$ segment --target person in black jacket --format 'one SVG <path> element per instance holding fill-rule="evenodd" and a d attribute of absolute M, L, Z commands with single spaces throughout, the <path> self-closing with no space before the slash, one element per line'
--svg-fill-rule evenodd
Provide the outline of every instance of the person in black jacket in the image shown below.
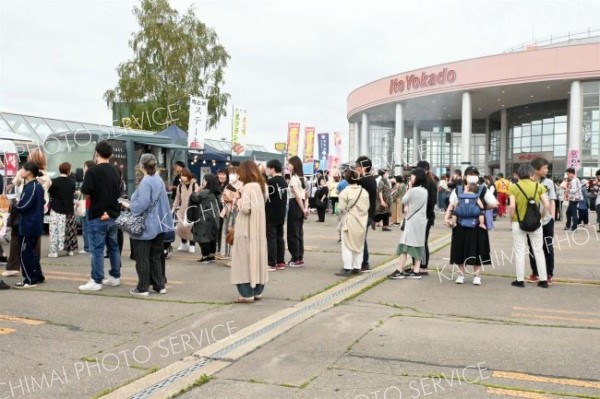
<path fill-rule="evenodd" d="M 425 244 L 421 261 L 420 271 L 421 275 L 428 275 L 427 269 L 429 261 L 429 252 L 428 241 L 431 228 L 434 224 L 435 220 L 435 211 L 434 211 L 437 195 L 437 184 L 434 179 L 433 175 L 430 170 L 430 163 L 424 160 L 417 163 L 417 168 L 421 168 L 425 170 L 427 179 L 424 187 L 428 191 L 427 210 L 426 212 L 427 216 L 427 222 L 425 240 Z"/>
<path fill-rule="evenodd" d="M 287 200 L 288 200 L 287 191 L 288 185 L 282 175 L 282 163 L 278 160 L 270 160 L 267 164 L 267 172 L 270 177 L 267 181 L 267 188 L 269 197 L 265 205 L 267 242 L 268 256 L 268 271 L 284 270 L 286 266 L 285 259 L 284 225 L 285 221 Z"/>
<path fill-rule="evenodd" d="M 25 182 L 21 196 L 18 202 L 15 206 L 15 211 L 19 214 L 18 230 L 19 228 L 21 263 L 23 281 L 16 283 L 15 288 L 36 288 L 38 283 L 43 283 L 45 280 L 36 250 L 38 240 L 43 233 L 44 197 L 44 190 L 41 185 L 37 182 L 36 178 L 41 176 L 38 166 L 32 162 L 26 162 L 19 173 Z"/>
<path fill-rule="evenodd" d="M 372 162 L 367 156 L 360 156 L 355 163 L 356 172 L 360 178 L 358 184 L 366 190 L 369 196 L 369 214 L 366 227 L 367 233 L 365 237 L 365 242 L 363 254 L 363 259 L 361 267 L 361 272 L 366 273 L 370 272 L 369 255 L 367 242 L 368 229 L 376 213 L 377 201 L 377 183 L 375 177 L 371 174 Z"/>

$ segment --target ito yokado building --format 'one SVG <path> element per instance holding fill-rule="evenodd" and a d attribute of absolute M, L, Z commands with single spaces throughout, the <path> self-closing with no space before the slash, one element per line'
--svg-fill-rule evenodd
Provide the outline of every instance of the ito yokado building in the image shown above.
<path fill-rule="evenodd" d="M 351 159 L 367 154 L 377 168 L 413 164 L 420 160 L 428 160 L 435 174 L 474 165 L 485 174 L 505 173 L 509 175 L 521 164 L 541 156 L 549 160 L 553 177 L 563 176 L 570 151 L 579 150 L 580 161 L 579 176 L 591 177 L 599 167 L 600 138 L 600 29 L 522 46 L 502 54 L 454 62 L 401 73 L 378 80 L 356 89 L 348 96 L 349 152 Z"/>

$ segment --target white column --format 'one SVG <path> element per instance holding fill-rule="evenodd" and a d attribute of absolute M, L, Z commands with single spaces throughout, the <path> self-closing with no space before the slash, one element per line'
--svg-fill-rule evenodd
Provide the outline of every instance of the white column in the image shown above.
<path fill-rule="evenodd" d="M 492 170 L 489 166 L 490 156 L 490 149 L 489 145 L 490 141 L 490 125 L 489 114 L 486 118 L 485 128 L 484 153 L 484 165 L 486 165 L 486 170 L 484 171 L 480 171 L 481 173 L 486 175 L 490 174 L 491 175 L 492 174 Z"/>
<path fill-rule="evenodd" d="M 469 92 L 464 92 L 462 96 L 461 136 L 461 171 L 471 164 L 471 159 L 470 155 L 471 147 L 471 142 L 470 140 L 472 132 L 472 121 L 471 100 L 471 96 Z"/>
<path fill-rule="evenodd" d="M 417 121 L 415 120 L 413 123 L 413 164 L 417 165 L 416 164 L 420 159 L 421 146 L 420 145 L 420 134 L 419 134 Z"/>
<path fill-rule="evenodd" d="M 510 177 L 511 175 L 507 169 L 508 138 L 507 115 L 507 109 L 503 108 L 500 115 L 500 172 L 504 174 L 505 177 Z"/>
<path fill-rule="evenodd" d="M 363 113 L 362 115 L 361 132 L 361 136 L 360 155 L 365 155 L 369 157 L 370 159 L 368 135 L 369 128 L 368 117 L 367 113 Z"/>
<path fill-rule="evenodd" d="M 581 81 L 572 81 L 570 88 L 569 113 L 568 117 L 569 123 L 569 132 L 568 149 L 580 149 L 581 137 L 582 120 Z"/>
<path fill-rule="evenodd" d="M 400 165 L 406 163 L 406 159 L 404 159 L 404 147 L 403 149 L 404 141 L 404 125 L 403 104 L 401 103 L 396 104 L 395 125 L 395 134 L 396 146 L 394 150 L 394 163 Z"/>
<path fill-rule="evenodd" d="M 360 155 L 360 130 L 359 132 L 360 127 L 358 122 L 352 122 L 354 134 L 352 139 L 353 141 L 353 151 L 350 157 L 350 162 L 352 162 L 356 160 Z"/>

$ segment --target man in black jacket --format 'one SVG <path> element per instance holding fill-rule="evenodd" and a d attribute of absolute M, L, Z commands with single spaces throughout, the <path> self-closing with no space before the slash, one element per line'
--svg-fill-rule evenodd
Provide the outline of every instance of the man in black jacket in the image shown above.
<path fill-rule="evenodd" d="M 367 156 L 360 156 L 356 161 L 355 167 L 357 173 L 360 177 L 358 184 L 366 190 L 369 196 L 369 201 L 370 203 L 368 217 L 366 228 L 367 234 L 365 238 L 362 266 L 361 270 L 364 274 L 370 272 L 369 257 L 367 241 L 368 230 L 375 215 L 377 204 L 377 183 L 375 177 L 371 174 L 372 162 Z"/>
<path fill-rule="evenodd" d="M 428 193 L 427 208 L 426 214 L 427 216 L 427 221 L 424 250 L 420 268 L 421 275 L 428 275 L 428 271 L 427 269 L 429 261 L 429 254 L 428 240 L 431 228 L 434 224 L 435 220 L 435 214 L 434 210 L 437 197 L 437 185 L 430 170 L 430 164 L 426 161 L 419 161 L 417 164 L 417 168 L 423 168 L 426 172 L 426 182 L 425 187 Z"/>
<path fill-rule="evenodd" d="M 266 229 L 268 249 L 268 271 L 284 270 L 286 266 L 285 259 L 285 243 L 283 235 L 287 201 L 287 189 L 288 185 L 282 175 L 282 163 L 278 160 L 270 160 L 267 164 L 267 173 L 270 177 L 267 181 L 267 188 L 269 197 L 265 205 L 266 221 Z"/>

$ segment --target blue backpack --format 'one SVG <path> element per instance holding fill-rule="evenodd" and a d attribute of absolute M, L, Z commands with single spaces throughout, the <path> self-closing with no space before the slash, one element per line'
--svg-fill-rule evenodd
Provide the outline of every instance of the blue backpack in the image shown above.
<path fill-rule="evenodd" d="M 482 210 L 477 204 L 477 202 L 484 188 L 483 183 L 479 188 L 478 193 L 464 192 L 464 186 L 462 185 L 457 186 L 458 205 L 454 210 L 454 214 L 457 216 L 458 224 L 465 228 L 474 228 L 480 224 L 478 219 Z"/>

